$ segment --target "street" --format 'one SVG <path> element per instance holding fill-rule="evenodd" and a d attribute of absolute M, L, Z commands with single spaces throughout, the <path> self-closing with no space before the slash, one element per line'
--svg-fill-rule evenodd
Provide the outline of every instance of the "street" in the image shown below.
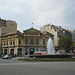
<path fill-rule="evenodd" d="M 23 61 L 19 61 L 12 59 L 1 59 L 0 57 L 0 75 L 75 75 L 75 62 L 31 62 Z"/>

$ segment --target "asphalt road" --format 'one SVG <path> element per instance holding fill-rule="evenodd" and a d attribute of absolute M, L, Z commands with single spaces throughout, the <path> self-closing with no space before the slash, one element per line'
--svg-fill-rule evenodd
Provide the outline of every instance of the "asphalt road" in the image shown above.
<path fill-rule="evenodd" d="M 6 59 L 8 60 L 2 59 L 0 59 L 0 75 L 75 75 L 75 62 L 32 62 L 18 61 L 11 59 Z"/>

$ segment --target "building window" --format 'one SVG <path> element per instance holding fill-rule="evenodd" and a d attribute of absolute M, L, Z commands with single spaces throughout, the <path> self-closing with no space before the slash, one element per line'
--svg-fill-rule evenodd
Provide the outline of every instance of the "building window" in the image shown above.
<path fill-rule="evenodd" d="M 36 41 L 36 45 L 38 45 L 38 38 Z"/>
<path fill-rule="evenodd" d="M 31 45 L 33 45 L 33 39 L 31 39 Z"/>
<path fill-rule="evenodd" d="M 15 45 L 15 42 L 13 40 L 13 45 Z"/>
<path fill-rule="evenodd" d="M 2 47 L 2 42 L 1 45 Z"/>
<path fill-rule="evenodd" d="M 10 42 L 10 45 L 12 45 L 12 42 Z"/>
<path fill-rule="evenodd" d="M 8 41 L 7 44 L 8 46 Z"/>
<path fill-rule="evenodd" d="M 21 41 L 19 39 L 19 45 L 21 45 Z"/>
<path fill-rule="evenodd" d="M 45 45 L 45 40 L 43 40 L 43 45 Z"/>
<path fill-rule="evenodd" d="M 26 39 L 26 45 L 28 45 L 28 39 Z"/>
<path fill-rule="evenodd" d="M 5 47 L 5 43 L 4 41 L 4 45 Z"/>
<path fill-rule="evenodd" d="M 2 22 L 1 23 L 2 25 Z"/>

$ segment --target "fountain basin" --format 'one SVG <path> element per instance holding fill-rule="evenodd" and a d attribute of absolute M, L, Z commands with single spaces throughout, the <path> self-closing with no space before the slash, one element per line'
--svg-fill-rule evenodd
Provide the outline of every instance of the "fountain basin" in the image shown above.
<path fill-rule="evenodd" d="M 29 55 L 30 58 L 34 58 L 32 57 L 39 58 L 71 58 L 73 56 L 69 55 Z"/>

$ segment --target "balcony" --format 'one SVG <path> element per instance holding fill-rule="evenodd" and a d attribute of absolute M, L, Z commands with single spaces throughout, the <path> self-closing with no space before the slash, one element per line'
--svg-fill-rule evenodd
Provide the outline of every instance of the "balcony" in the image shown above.
<path fill-rule="evenodd" d="M 42 46 L 39 44 L 26 44 L 23 46 Z"/>

